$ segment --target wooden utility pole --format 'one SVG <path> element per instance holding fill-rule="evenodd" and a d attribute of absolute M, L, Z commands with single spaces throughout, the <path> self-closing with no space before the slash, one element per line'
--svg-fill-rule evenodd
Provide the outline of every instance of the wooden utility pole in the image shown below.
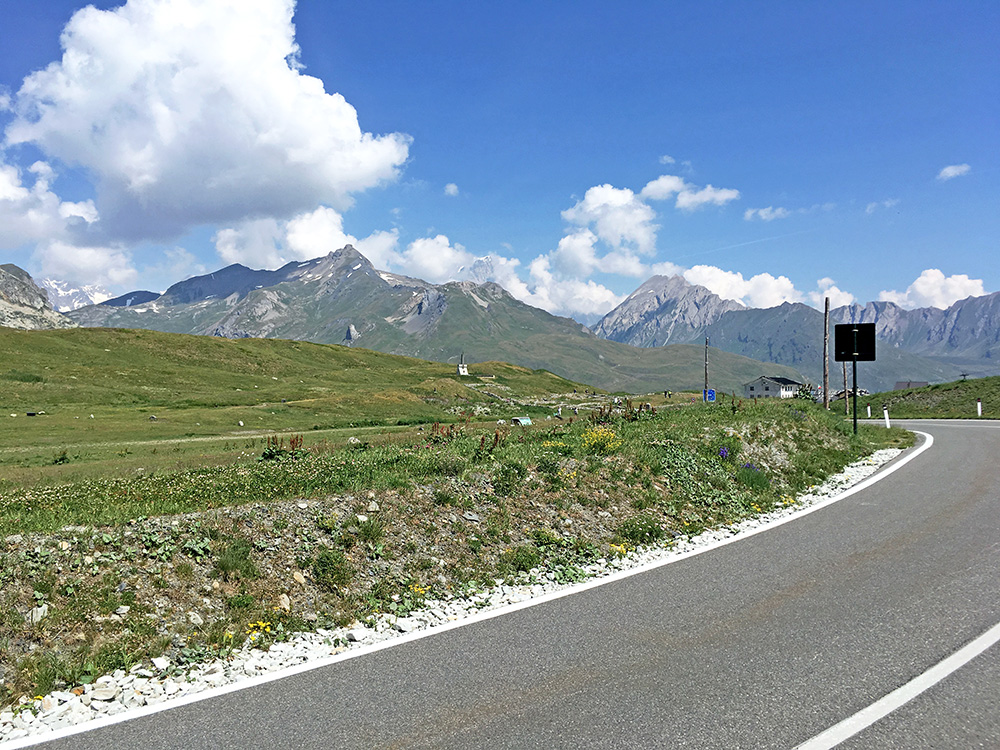
<path fill-rule="evenodd" d="M 706 334 L 705 343 L 704 370 L 704 382 L 703 401 L 707 401 L 707 394 L 709 386 L 708 359 L 709 338 Z"/>
<path fill-rule="evenodd" d="M 843 393 L 844 395 L 844 401 L 845 415 L 849 414 L 848 388 L 848 384 L 846 366 L 846 361 L 843 361 L 843 373 L 844 389 Z"/>
<path fill-rule="evenodd" d="M 829 297 L 825 297 L 824 316 L 823 356 L 823 405 L 826 410 L 830 408 L 829 400 L 829 314 L 830 302 Z"/>

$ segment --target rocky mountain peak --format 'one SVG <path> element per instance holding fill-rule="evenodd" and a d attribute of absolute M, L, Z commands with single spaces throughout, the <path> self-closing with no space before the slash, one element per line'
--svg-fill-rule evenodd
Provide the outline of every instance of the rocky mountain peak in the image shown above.
<path fill-rule="evenodd" d="M 594 326 L 595 333 L 601 337 L 641 347 L 660 346 L 680 340 L 687 341 L 727 312 L 745 309 L 739 302 L 723 299 L 704 287 L 690 283 L 680 276 L 653 276 Z"/>
<path fill-rule="evenodd" d="M 49 302 L 46 292 L 38 286 L 27 272 L 13 264 L 0 265 L 0 325 L 7 327 L 32 330 L 75 327 L 75 323 L 54 310 Z"/>

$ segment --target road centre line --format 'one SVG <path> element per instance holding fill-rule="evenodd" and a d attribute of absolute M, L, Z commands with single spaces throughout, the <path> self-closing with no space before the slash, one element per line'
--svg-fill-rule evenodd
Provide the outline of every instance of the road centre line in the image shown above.
<path fill-rule="evenodd" d="M 870 726 L 932 687 L 1000 641 L 1000 622 L 966 645 L 908 682 L 867 707 L 850 716 L 796 747 L 795 750 L 829 750 Z"/>
<path fill-rule="evenodd" d="M 281 670 L 188 695 L 178 699 L 140 708 L 100 719 L 7 743 L 0 743 L 0 750 L 16 750 L 94 730 L 268 683 L 325 667 L 479 622 L 488 620 L 589 590 L 674 563 L 740 541 L 785 524 L 847 498 L 867 488 L 898 470 L 930 448 L 935 440 L 929 433 L 913 431 L 925 441 L 907 455 L 890 463 L 887 467 L 839 494 L 763 525 L 737 533 L 732 536 L 689 551 L 668 556 L 631 568 L 544 595 L 472 615 L 464 619 L 439 625 Z"/>

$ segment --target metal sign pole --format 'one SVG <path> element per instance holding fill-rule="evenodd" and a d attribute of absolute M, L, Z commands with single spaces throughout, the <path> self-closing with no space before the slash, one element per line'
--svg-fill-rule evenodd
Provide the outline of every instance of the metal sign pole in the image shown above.
<path fill-rule="evenodd" d="M 857 435 L 858 430 L 857 385 L 857 360 L 855 357 L 852 361 L 853 377 L 853 389 L 854 393 L 853 398 L 853 423 L 854 435 Z"/>
<path fill-rule="evenodd" d="M 856 326 L 853 331 L 854 341 L 852 364 L 852 377 L 853 399 L 853 427 L 854 435 L 857 435 L 858 428 L 857 405 L 857 369 L 858 347 L 858 330 Z"/>

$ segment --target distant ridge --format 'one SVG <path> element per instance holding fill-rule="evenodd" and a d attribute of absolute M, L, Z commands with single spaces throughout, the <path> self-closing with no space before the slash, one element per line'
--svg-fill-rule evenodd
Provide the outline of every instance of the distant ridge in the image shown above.
<path fill-rule="evenodd" d="M 665 390 L 702 389 L 704 352 L 696 347 L 638 348 L 602 339 L 575 320 L 553 315 L 520 302 L 496 283 L 452 282 L 441 285 L 378 270 L 350 244 L 319 258 L 288 264 L 274 271 L 256 271 L 237 264 L 174 284 L 164 294 L 131 306 L 96 305 L 71 312 L 73 319 L 84 326 L 135 328 L 236 338 L 282 338 L 351 346 L 457 364 L 464 351 L 469 362 L 504 361 L 533 369 L 544 369 L 572 380 L 608 389 L 635 392 Z M 729 392 L 763 373 L 801 378 L 797 370 L 718 351 L 712 353 L 712 383 Z"/>
<path fill-rule="evenodd" d="M 105 301 L 98 304 L 113 307 L 127 307 L 144 304 L 153 300 L 160 296 L 158 293 L 144 290 L 138 290 Z"/>
<path fill-rule="evenodd" d="M 750 308 L 724 300 L 678 276 L 668 279 L 654 276 L 594 326 L 596 334 L 624 343 L 645 347 L 698 342 L 708 337 L 712 345 L 729 352 L 795 367 L 816 384 L 822 377 L 822 312 L 797 302 L 764 309 Z M 977 376 L 1000 373 L 1000 292 L 958 301 L 947 309 L 925 308 L 906 310 L 889 301 L 839 307 L 831 311 L 831 324 L 855 322 L 875 323 L 878 340 L 877 361 L 861 367 L 862 386 L 874 390 L 886 390 L 899 380 L 942 382 L 957 379 L 962 372 Z M 835 368 L 831 370 L 832 383 L 837 383 Z"/>

